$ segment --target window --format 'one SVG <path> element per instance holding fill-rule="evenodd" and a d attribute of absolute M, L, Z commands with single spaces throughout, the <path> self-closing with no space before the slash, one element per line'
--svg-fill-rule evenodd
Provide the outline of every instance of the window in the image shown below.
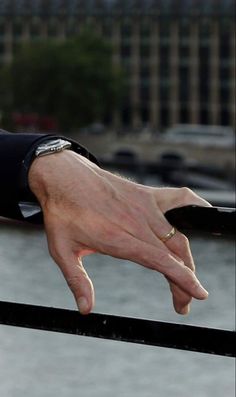
<path fill-rule="evenodd" d="M 185 105 L 181 105 L 183 106 L 180 106 L 179 116 L 180 122 L 181 123 L 185 124 L 189 122 L 189 110 L 187 106 Z"/>
<path fill-rule="evenodd" d="M 230 77 L 230 71 L 228 67 L 222 67 L 221 65 L 219 72 L 219 77 L 221 82 L 225 82 L 229 81 Z"/>
<path fill-rule="evenodd" d="M 221 60 L 226 60 L 230 58 L 230 38 L 226 39 L 221 38 L 220 40 L 219 47 L 219 56 Z"/>
<path fill-rule="evenodd" d="M 130 21 L 126 21 L 122 24 L 121 29 L 121 37 L 124 39 L 130 38 L 132 34 L 132 26 Z"/>
<path fill-rule="evenodd" d="M 131 47 L 130 45 L 126 43 L 122 43 L 121 46 L 121 55 L 122 59 L 125 58 L 130 58 L 131 54 Z"/>
<path fill-rule="evenodd" d="M 149 117 L 149 110 L 147 106 L 142 106 L 141 109 L 141 117 L 142 123 L 146 124 L 147 123 L 148 123 L 150 115 Z"/>
<path fill-rule="evenodd" d="M 209 50 L 208 46 L 200 46 L 199 51 L 199 90 L 200 102 L 202 103 L 206 103 L 209 99 L 209 87 L 210 75 L 209 54 Z"/>
<path fill-rule="evenodd" d="M 145 44 L 141 44 L 140 47 L 140 57 L 143 58 L 149 58 L 150 56 L 150 46 Z"/>
<path fill-rule="evenodd" d="M 160 45 L 159 50 L 159 59 L 161 64 L 165 65 L 169 62 L 170 54 L 170 47 L 166 45 L 162 45 L 164 44 Z"/>
<path fill-rule="evenodd" d="M 186 67 L 181 66 L 179 69 L 179 100 L 183 103 L 184 103 L 188 102 L 189 98 L 189 69 Z"/>
<path fill-rule="evenodd" d="M 141 83 L 142 83 L 147 86 L 149 85 L 150 76 L 150 72 L 149 67 L 145 65 L 141 65 L 140 76 Z"/>
<path fill-rule="evenodd" d="M 168 62 L 167 64 L 161 63 L 159 69 L 159 74 L 161 81 L 168 80 L 169 80 L 170 76 L 170 66 Z"/>
<path fill-rule="evenodd" d="M 180 62 L 186 61 L 186 59 L 189 59 L 190 51 L 189 46 L 185 46 L 181 45 L 179 47 L 179 54 Z"/>
<path fill-rule="evenodd" d="M 208 63 L 209 57 L 209 55 L 210 49 L 208 45 L 202 45 L 202 42 L 199 48 L 199 61 L 202 63 Z"/>
<path fill-rule="evenodd" d="M 171 30 L 170 27 L 171 25 L 169 21 L 163 19 L 161 23 L 160 24 L 159 28 L 159 32 L 161 39 L 170 39 L 170 34 Z"/>
<path fill-rule="evenodd" d="M 168 126 L 169 124 L 169 107 L 165 106 L 161 106 L 160 111 L 160 124 L 162 128 L 164 128 Z"/>
<path fill-rule="evenodd" d="M 219 45 L 220 59 L 228 59 L 230 56 L 230 47 L 231 39 L 233 39 L 232 34 L 230 30 L 230 20 L 224 19 L 226 20 L 221 20 L 221 23 L 219 29 Z"/>
<path fill-rule="evenodd" d="M 161 103 L 163 104 L 168 102 L 170 98 L 170 92 L 169 85 L 165 84 L 160 84 L 160 88 L 159 95 Z"/>
<path fill-rule="evenodd" d="M 140 88 L 140 95 L 141 101 L 147 103 L 149 100 L 150 95 L 149 84 L 147 84 L 144 82 L 142 82 Z"/>
<path fill-rule="evenodd" d="M 208 102 L 209 98 L 210 90 L 209 83 L 208 79 L 200 79 L 199 88 L 199 98 L 201 103 L 206 104 Z"/>
<path fill-rule="evenodd" d="M 131 123 L 131 109 L 129 104 L 128 103 L 123 107 L 122 112 L 122 122 L 124 126 L 129 126 Z"/>
<path fill-rule="evenodd" d="M 230 123 L 230 116 L 229 111 L 226 107 L 222 107 L 220 113 L 220 123 L 221 125 L 228 126 Z"/>
<path fill-rule="evenodd" d="M 230 98 L 230 94 L 229 85 L 221 85 L 220 88 L 220 102 L 223 104 L 229 104 Z"/>
<path fill-rule="evenodd" d="M 165 45 L 161 45 L 159 49 L 159 74 L 161 82 L 164 79 L 169 79 L 170 73 L 170 47 Z"/>
<path fill-rule="evenodd" d="M 209 20 L 204 20 L 200 23 L 199 30 L 199 35 L 200 41 L 209 41 L 211 34 L 211 25 Z"/>
<path fill-rule="evenodd" d="M 149 41 L 150 37 L 151 30 L 150 29 L 150 23 L 148 21 L 144 21 L 141 23 L 140 30 L 140 34 L 141 42 L 144 42 L 145 43 Z"/>
<path fill-rule="evenodd" d="M 200 110 L 200 124 L 206 125 L 209 124 L 209 112 L 207 107 L 202 105 L 201 103 Z"/>
<path fill-rule="evenodd" d="M 190 25 L 188 20 L 186 19 L 181 19 L 179 25 L 179 39 L 180 41 L 184 40 L 189 39 L 190 33 Z"/>

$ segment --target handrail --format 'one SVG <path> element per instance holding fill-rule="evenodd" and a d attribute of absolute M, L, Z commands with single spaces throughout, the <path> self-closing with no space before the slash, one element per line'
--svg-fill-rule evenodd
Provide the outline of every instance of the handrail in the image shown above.
<path fill-rule="evenodd" d="M 185 206 L 171 209 L 165 213 L 165 216 L 170 223 L 177 228 L 186 232 L 191 231 L 204 233 L 208 233 L 216 235 L 229 236 L 236 236 L 236 208 L 212 207 L 205 207 L 193 205 Z"/>
<path fill-rule="evenodd" d="M 77 311 L 17 303 L 0 301 L 0 324 L 49 331 L 93 337 L 156 346 L 211 354 L 229 357 L 236 357 L 235 336 L 236 332 L 230 330 L 226 330 L 173 323 L 103 314 L 94 313 L 84 316 Z"/>

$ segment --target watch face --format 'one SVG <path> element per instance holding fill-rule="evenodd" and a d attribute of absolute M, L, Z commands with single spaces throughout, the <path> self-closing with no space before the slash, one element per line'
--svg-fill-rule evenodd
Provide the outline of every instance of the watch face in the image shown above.
<path fill-rule="evenodd" d="M 70 149 L 72 145 L 70 142 L 62 139 L 54 139 L 41 144 L 38 146 L 35 152 L 35 156 L 37 157 L 46 155 L 61 151 L 66 149 Z"/>

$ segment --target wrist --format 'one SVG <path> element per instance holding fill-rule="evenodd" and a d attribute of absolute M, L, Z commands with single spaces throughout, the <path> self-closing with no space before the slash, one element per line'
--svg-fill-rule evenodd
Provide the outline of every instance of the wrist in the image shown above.
<path fill-rule="evenodd" d="M 31 192 L 36 196 L 42 207 L 50 194 L 50 192 L 53 188 L 54 184 L 57 183 L 56 179 L 56 174 L 59 174 L 65 165 L 75 154 L 75 153 L 69 150 L 64 150 L 63 152 L 55 153 L 48 156 L 44 156 L 35 158 L 32 163 L 29 169 L 28 176 L 28 182 Z M 80 156 L 81 155 L 75 155 Z"/>
<path fill-rule="evenodd" d="M 35 141 L 35 142 L 28 151 L 22 163 L 19 178 L 19 187 L 20 191 L 19 200 L 22 202 L 37 202 L 37 197 L 33 194 L 33 190 L 29 185 L 29 171 L 34 161 L 34 167 L 37 163 L 42 164 L 47 164 L 46 159 L 44 163 L 37 161 L 39 157 L 50 157 L 55 154 L 55 155 L 59 155 L 61 151 L 64 151 L 68 149 L 88 159 L 92 162 L 98 165 L 97 159 L 82 146 L 73 140 L 62 137 L 45 135 Z"/>

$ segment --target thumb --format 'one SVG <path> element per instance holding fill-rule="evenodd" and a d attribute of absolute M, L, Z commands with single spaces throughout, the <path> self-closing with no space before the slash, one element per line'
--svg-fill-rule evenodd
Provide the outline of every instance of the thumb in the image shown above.
<path fill-rule="evenodd" d="M 60 267 L 66 280 L 68 285 L 72 292 L 75 298 L 79 311 L 83 314 L 88 314 L 93 309 L 95 301 L 94 294 L 94 288 L 92 282 L 83 266 L 81 257 L 76 257 L 74 254 L 74 257 L 68 258 L 68 260 Z"/>
<path fill-rule="evenodd" d="M 58 239 L 56 246 L 49 243 L 49 250 L 52 257 L 59 267 L 63 274 L 65 279 L 75 298 L 78 307 L 81 314 L 87 314 L 93 309 L 95 300 L 94 295 L 94 288 L 92 282 L 83 266 L 82 262 L 82 258 L 72 251 L 73 250 L 66 246 L 64 240 L 63 244 L 58 244 Z"/>

